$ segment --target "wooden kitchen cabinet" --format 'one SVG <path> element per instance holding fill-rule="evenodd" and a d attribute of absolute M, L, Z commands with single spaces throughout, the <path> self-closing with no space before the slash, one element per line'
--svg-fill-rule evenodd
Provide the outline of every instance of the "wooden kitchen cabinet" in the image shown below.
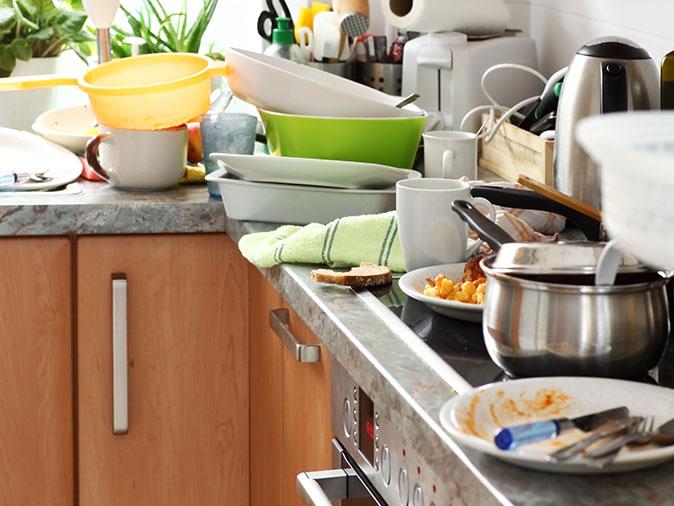
<path fill-rule="evenodd" d="M 252 349 L 250 367 L 251 425 L 251 455 L 250 459 L 251 491 L 251 506 L 265 506 L 269 505 L 298 506 L 302 504 L 296 492 L 295 478 L 298 472 L 329 469 L 332 465 L 330 410 L 330 355 L 322 344 L 319 363 L 299 363 L 283 344 L 281 338 L 271 329 L 269 312 L 276 309 L 287 309 L 289 317 L 288 329 L 301 344 L 321 344 L 318 339 L 275 290 L 258 270 L 250 267 L 250 340 Z"/>
<path fill-rule="evenodd" d="M 219 506 L 248 504 L 249 496 L 248 270 L 233 241 L 223 235 L 170 236 L 96 237 L 78 239 L 77 248 L 77 356 L 79 440 L 79 506 Z M 111 276 L 123 274 L 127 279 L 128 405 L 128 434 L 113 435 L 112 304 Z"/>
<path fill-rule="evenodd" d="M 70 241 L 66 238 L 9 238 L 0 240 L 0 263 L 3 267 L 0 281 L 0 448 L 0 504 L 16 506 L 73 506 L 74 497 L 73 406 L 71 252 Z"/>

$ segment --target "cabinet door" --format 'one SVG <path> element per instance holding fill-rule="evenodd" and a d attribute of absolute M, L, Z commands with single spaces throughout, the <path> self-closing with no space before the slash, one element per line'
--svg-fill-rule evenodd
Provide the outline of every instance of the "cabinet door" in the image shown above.
<path fill-rule="evenodd" d="M 284 307 L 282 298 L 255 267 L 250 266 L 250 399 L 251 403 L 250 416 L 251 432 L 250 447 L 251 451 L 250 474 L 251 478 L 250 501 L 251 506 L 282 506 L 283 454 L 283 358 L 284 348 L 278 336 L 272 331 L 269 321 L 269 311 Z"/>
<path fill-rule="evenodd" d="M 299 363 L 293 355 L 284 349 L 283 360 L 284 381 L 283 426 L 284 457 L 283 484 L 284 506 L 298 506 L 303 505 L 296 492 L 296 477 L 300 472 L 332 469 L 332 437 L 330 413 L 330 358 L 326 348 L 321 345 L 319 363 Z M 301 344 L 320 345 L 320 341 L 296 314 L 290 309 L 289 314 L 289 330 Z"/>
<path fill-rule="evenodd" d="M 234 243 L 224 235 L 181 236 L 87 237 L 78 242 L 78 324 L 79 484 L 81 506 L 186 506 L 237 506 L 248 503 L 248 282 L 246 266 Z M 121 273 L 127 279 L 128 434 L 113 435 L 112 302 L 111 275 Z"/>
<path fill-rule="evenodd" d="M 0 408 L 0 504 L 22 506 L 72 506 L 74 493 L 72 373 L 72 286 L 70 241 L 64 238 L 17 239 L 0 239 L 0 263 L 3 267 L 0 281 Z"/>

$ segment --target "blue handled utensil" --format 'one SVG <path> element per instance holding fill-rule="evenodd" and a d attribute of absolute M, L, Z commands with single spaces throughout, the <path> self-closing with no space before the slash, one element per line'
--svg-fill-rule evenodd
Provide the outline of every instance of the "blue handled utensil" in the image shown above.
<path fill-rule="evenodd" d="M 524 445 L 548 439 L 552 439 L 560 435 L 563 431 L 574 427 L 586 432 L 594 430 L 610 420 L 628 417 L 628 408 L 623 406 L 574 418 L 561 418 L 534 422 L 526 424 L 498 429 L 495 434 L 494 441 L 497 447 L 502 450 L 512 450 Z"/>

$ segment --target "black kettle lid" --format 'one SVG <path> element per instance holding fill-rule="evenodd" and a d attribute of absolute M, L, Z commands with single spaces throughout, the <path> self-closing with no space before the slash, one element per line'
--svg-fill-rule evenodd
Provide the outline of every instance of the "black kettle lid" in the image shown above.
<path fill-rule="evenodd" d="M 603 58 L 627 60 L 631 60 L 650 59 L 650 56 L 646 50 L 631 40 L 622 37 L 614 36 L 609 37 L 601 37 L 591 41 L 580 48 L 577 54 L 585 56 Z"/>

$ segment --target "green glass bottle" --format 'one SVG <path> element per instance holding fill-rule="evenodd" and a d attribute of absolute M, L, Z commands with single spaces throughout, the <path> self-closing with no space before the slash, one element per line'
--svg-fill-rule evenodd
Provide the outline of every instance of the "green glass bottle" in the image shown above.
<path fill-rule="evenodd" d="M 661 108 L 664 110 L 674 110 L 674 51 L 672 51 L 663 58 L 661 72 Z"/>

